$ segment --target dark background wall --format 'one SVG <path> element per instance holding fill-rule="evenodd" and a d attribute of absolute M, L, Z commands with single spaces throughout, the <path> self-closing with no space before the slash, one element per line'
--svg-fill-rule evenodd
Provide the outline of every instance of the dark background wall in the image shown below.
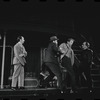
<path fill-rule="evenodd" d="M 100 29 L 99 30 L 100 16 L 99 12 L 100 10 L 100 2 L 96 2 L 95 0 L 83 0 L 79 1 L 75 0 L 43 0 L 45 1 L 39 0 L 13 0 L 0 0 L 0 33 L 2 36 L 2 40 L 0 40 L 0 44 L 2 47 L 3 41 L 4 32 L 6 32 L 6 45 L 8 45 L 13 46 L 16 42 L 16 40 L 17 36 L 22 35 L 25 37 L 25 44 L 26 49 L 28 52 L 28 56 L 27 58 L 28 62 L 26 66 L 26 71 L 34 71 L 38 73 L 39 72 L 40 64 L 40 51 L 42 47 L 47 47 L 49 41 L 49 37 L 53 35 L 57 35 L 59 39 L 59 43 L 66 41 L 67 37 L 72 37 L 76 39 L 75 45 L 79 46 L 85 40 L 89 41 L 91 43 L 91 47 L 94 51 L 95 52 L 100 53 L 100 49 L 99 45 L 100 41 L 99 37 Z"/>
<path fill-rule="evenodd" d="M 24 31 L 24 35 L 27 30 L 27 32 L 28 34 L 33 35 L 34 38 L 35 33 L 34 31 L 39 32 L 39 34 L 43 34 L 44 32 L 48 33 L 63 34 L 69 36 L 75 36 L 76 34 L 81 38 L 83 39 L 84 38 L 79 35 L 81 34 L 93 44 L 93 48 L 95 46 L 96 51 L 99 52 L 98 44 L 99 40 L 99 38 L 98 36 L 100 31 L 99 30 L 99 26 L 100 20 L 99 16 L 100 2 L 96 2 L 95 0 L 83 0 L 79 1 L 75 0 L 60 0 L 62 2 L 59 2 L 59 0 L 45 0 L 46 1 L 38 0 L 24 0 L 26 1 L 18 0 L 1 0 L 0 3 L 0 29 L 1 31 L 4 30 L 12 31 L 13 29 L 13 34 L 17 33 L 16 32 L 16 30 L 20 32 Z M 82 39 L 78 40 L 76 41 L 82 41 L 80 40 Z M 14 31 L 15 29 L 15 33 Z M 11 35 L 10 33 L 9 35 Z"/>

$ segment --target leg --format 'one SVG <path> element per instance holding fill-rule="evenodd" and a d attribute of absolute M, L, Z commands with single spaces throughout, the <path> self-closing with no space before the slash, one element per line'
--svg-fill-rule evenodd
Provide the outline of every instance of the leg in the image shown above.
<path fill-rule="evenodd" d="M 71 70 L 68 70 L 69 76 L 70 74 L 71 82 L 72 90 L 76 90 L 76 84 L 75 75 L 73 69 L 69 69 Z"/>
<path fill-rule="evenodd" d="M 71 80 L 71 85 L 73 90 L 76 90 L 76 83 L 74 71 L 72 66 L 71 65 L 71 61 L 68 57 L 64 56 L 66 57 L 63 57 L 62 62 L 62 66 L 65 67 L 70 76 Z"/>
<path fill-rule="evenodd" d="M 52 81 L 52 80 L 54 76 L 55 75 L 50 73 L 50 75 L 44 80 L 44 84 L 47 86 L 49 86 L 49 82 Z"/>
<path fill-rule="evenodd" d="M 21 68 L 18 80 L 18 87 L 24 87 L 24 67 L 22 65 Z"/>
<path fill-rule="evenodd" d="M 74 65 L 73 67 L 74 67 L 75 76 L 76 84 L 77 87 L 80 87 L 80 78 L 79 71 L 79 67 L 78 67 Z"/>
<path fill-rule="evenodd" d="M 20 69 L 20 64 L 16 64 L 18 65 L 14 65 L 14 70 L 12 78 L 12 82 L 11 86 L 14 87 L 16 87 L 18 79 L 20 73 L 21 67 Z"/>
<path fill-rule="evenodd" d="M 47 87 L 49 86 L 49 82 L 52 80 L 55 75 L 54 74 L 48 67 L 49 66 L 44 65 L 46 64 L 44 62 L 42 66 L 43 66 L 42 72 L 43 70 L 43 73 L 49 72 L 49 74 L 47 78 L 45 80 L 43 76 L 42 79 L 40 76 L 40 79 L 42 84 L 40 85 Z"/>
<path fill-rule="evenodd" d="M 51 71 L 57 76 L 58 87 L 61 88 L 62 88 L 62 77 L 59 65 L 57 66 L 56 64 L 50 63 L 46 63 L 46 64 Z"/>
<path fill-rule="evenodd" d="M 90 68 L 85 69 L 85 72 L 84 73 L 86 77 L 87 81 L 87 85 L 90 91 L 91 89 L 92 91 L 92 82 L 90 72 Z M 89 67 L 88 65 L 87 67 Z"/>

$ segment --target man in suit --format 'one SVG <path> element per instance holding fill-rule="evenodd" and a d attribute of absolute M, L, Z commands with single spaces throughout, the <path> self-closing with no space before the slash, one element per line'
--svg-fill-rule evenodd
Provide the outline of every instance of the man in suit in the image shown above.
<path fill-rule="evenodd" d="M 60 89 L 62 89 L 62 77 L 60 68 L 58 60 L 59 49 L 58 46 L 58 40 L 57 36 L 54 36 L 50 37 L 50 42 L 47 48 L 46 53 L 45 59 L 44 62 L 47 67 L 54 73 L 57 78 L 57 87 Z"/>
<path fill-rule="evenodd" d="M 67 42 L 68 43 L 61 43 L 59 46 L 59 48 L 62 54 L 61 57 L 61 65 L 66 69 L 68 74 L 70 75 L 71 81 L 71 88 L 72 86 L 71 92 L 77 92 L 76 83 L 75 79 L 75 75 L 73 67 L 74 61 L 74 53 L 71 47 L 72 47 L 73 43 L 74 43 L 74 39 L 70 38 L 69 38 Z M 66 81 L 66 77 L 65 80 L 64 81 Z M 64 83 L 65 82 L 63 82 L 63 83 Z"/>
<path fill-rule="evenodd" d="M 80 59 L 81 57 L 80 62 L 79 73 L 79 77 L 83 72 L 87 81 L 87 85 L 90 93 L 91 91 L 92 93 L 92 84 L 91 75 L 90 71 L 91 73 L 91 69 L 93 58 L 93 52 L 90 48 L 90 43 L 86 41 L 82 43 L 82 51 L 81 55 Z M 80 83 L 80 85 L 81 85 L 81 84 Z"/>
<path fill-rule="evenodd" d="M 13 90 L 16 90 L 17 89 L 16 85 L 17 87 L 17 82 L 18 80 L 18 85 L 19 89 L 23 89 L 24 87 L 24 67 L 26 62 L 25 58 L 27 55 L 27 53 L 24 46 L 23 45 L 23 44 L 25 41 L 23 36 L 19 36 L 17 39 L 18 41 L 19 42 L 14 45 L 14 56 L 13 60 L 14 70 L 12 78 L 12 84 L 11 85 Z"/>

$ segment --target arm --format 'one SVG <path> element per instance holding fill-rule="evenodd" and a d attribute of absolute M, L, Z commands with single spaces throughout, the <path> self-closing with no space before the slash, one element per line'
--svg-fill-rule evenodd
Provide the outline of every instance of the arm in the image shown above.
<path fill-rule="evenodd" d="M 20 49 L 20 46 L 16 45 L 14 47 L 14 51 L 15 55 L 21 64 L 24 65 L 24 63 L 22 57 L 19 55 L 21 55 L 20 51 L 21 53 Z"/>
<path fill-rule="evenodd" d="M 91 65 L 93 58 L 93 51 L 91 50 L 89 50 L 87 57 L 88 55 L 88 63 L 90 63 Z"/>
<path fill-rule="evenodd" d="M 24 46 L 23 47 L 23 53 L 22 53 L 18 56 L 22 57 L 26 57 L 27 55 L 27 53 Z"/>
<path fill-rule="evenodd" d="M 56 52 L 60 51 L 59 50 L 58 46 L 54 43 L 53 42 L 53 46 L 52 46 L 54 51 Z"/>
<path fill-rule="evenodd" d="M 27 55 L 27 53 L 24 46 L 23 47 L 23 52 L 25 58 Z"/>
<path fill-rule="evenodd" d="M 62 43 L 59 47 L 59 49 L 62 54 L 66 54 L 68 50 L 68 49 L 65 43 Z"/>

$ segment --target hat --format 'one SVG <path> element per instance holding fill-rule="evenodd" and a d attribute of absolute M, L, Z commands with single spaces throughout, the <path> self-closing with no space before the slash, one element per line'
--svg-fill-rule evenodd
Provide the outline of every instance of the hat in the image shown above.
<path fill-rule="evenodd" d="M 51 38 L 50 36 L 50 41 L 60 40 L 56 37 L 58 36 L 52 36 Z"/>

